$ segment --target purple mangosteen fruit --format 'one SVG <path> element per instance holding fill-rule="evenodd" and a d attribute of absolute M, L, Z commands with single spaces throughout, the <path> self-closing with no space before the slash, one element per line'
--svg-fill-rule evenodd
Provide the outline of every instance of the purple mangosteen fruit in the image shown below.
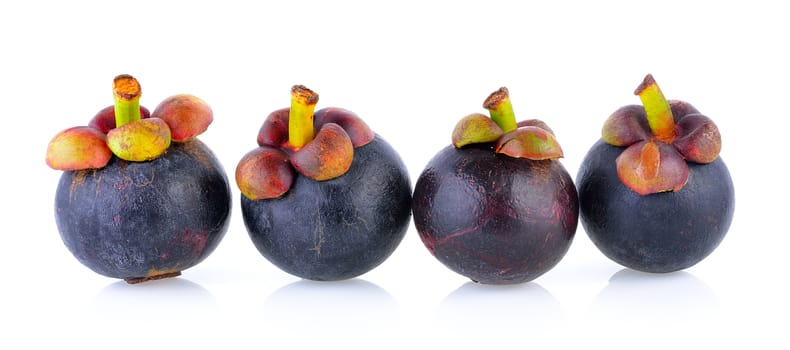
<path fill-rule="evenodd" d="M 569 174 L 558 160 L 563 153 L 551 129 L 542 121 L 534 119 L 516 123 L 507 88 L 501 88 L 486 99 L 483 106 L 490 111 L 490 118 L 482 114 L 472 114 L 464 118 L 457 124 L 452 136 L 453 145 L 444 148 L 429 162 L 416 183 L 413 198 L 413 209 L 415 225 L 424 244 L 437 259 L 450 269 L 476 282 L 490 284 L 512 284 L 530 281 L 550 270 L 563 258 L 569 248 L 577 228 L 578 216 L 578 202 L 576 189 Z"/>
<path fill-rule="evenodd" d="M 686 102 L 666 99 L 651 75 L 647 75 L 635 92 L 644 105 L 629 105 L 616 110 L 603 125 L 602 138 L 594 144 L 581 164 L 577 179 L 581 210 L 581 222 L 589 237 L 604 255 L 623 266 L 644 272 L 663 273 L 680 270 L 693 266 L 713 252 L 723 239 L 729 228 L 734 215 L 734 187 L 728 169 L 719 155 L 721 147 L 721 136 L 715 123 Z"/>
<path fill-rule="evenodd" d="M 274 111 L 266 118 L 258 134 L 258 147 L 245 155 L 236 168 L 236 181 L 240 191 L 243 218 L 252 242 L 263 256 L 283 271 L 305 279 L 324 281 L 349 279 L 370 271 L 388 258 L 403 239 L 411 218 L 411 184 L 406 168 L 398 154 L 382 137 L 376 134 L 353 112 L 339 108 L 326 108 L 315 111 L 318 94 L 298 84 L 291 89 L 291 107 Z"/>
<path fill-rule="evenodd" d="M 55 205 L 56 223 L 64 244 L 81 263 L 99 274 L 136 283 L 180 275 L 181 271 L 196 265 L 214 251 L 227 230 L 232 202 L 228 179 L 222 166 L 209 148 L 196 138 L 213 121 L 213 113 L 205 101 L 190 95 L 179 95 L 165 100 L 151 113 L 139 104 L 141 89 L 137 80 L 129 75 L 118 75 L 113 82 L 115 105 L 102 110 L 86 126 L 74 127 L 63 131 L 54 137 L 47 148 L 46 163 L 55 170 L 63 170 L 56 192 Z"/>

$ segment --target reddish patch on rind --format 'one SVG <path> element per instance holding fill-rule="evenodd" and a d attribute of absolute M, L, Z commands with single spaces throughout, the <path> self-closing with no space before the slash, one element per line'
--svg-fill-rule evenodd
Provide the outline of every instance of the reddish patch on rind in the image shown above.
<path fill-rule="evenodd" d="M 47 165 L 56 170 L 62 170 L 67 171 L 102 168 L 108 163 L 112 156 L 112 151 L 108 148 L 105 135 L 99 131 L 93 128 L 85 126 L 80 126 L 67 129 L 57 134 L 50 142 L 47 149 L 46 158 Z"/>
<path fill-rule="evenodd" d="M 346 132 L 350 139 L 354 148 L 360 147 L 369 143 L 374 139 L 375 135 L 368 125 L 358 116 L 354 113 L 346 109 L 334 107 L 320 109 L 314 113 L 314 120 L 315 128 L 320 130 L 324 124 L 332 123 L 337 124 Z"/>
<path fill-rule="evenodd" d="M 208 232 L 203 231 L 201 232 L 192 231 L 187 228 L 182 235 L 176 236 L 177 240 L 177 244 L 185 247 L 189 249 L 189 252 L 192 257 L 200 257 L 205 249 L 208 239 Z"/>
<path fill-rule="evenodd" d="M 288 162 L 288 156 L 283 152 L 278 149 L 266 146 L 262 146 L 251 151 L 244 156 L 237 166 L 235 174 L 236 182 L 242 194 L 252 200 L 278 198 L 289 190 L 293 182 L 293 171 Z"/>
<path fill-rule="evenodd" d="M 290 156 L 291 163 L 298 172 L 316 181 L 323 181 L 338 177 L 346 173 L 350 167 L 353 160 L 354 148 L 352 142 L 342 127 L 333 123 L 329 123 L 323 125 L 313 140 Z"/>
<path fill-rule="evenodd" d="M 152 117 L 160 118 L 166 122 L 171 130 L 172 140 L 178 142 L 183 142 L 195 137 L 204 132 L 213 121 L 213 112 L 208 104 L 204 101 L 196 96 L 185 94 L 179 94 L 167 98 L 161 102 L 151 114 Z"/>
<path fill-rule="evenodd" d="M 684 159 L 671 145 L 658 141 L 643 141 L 632 145 L 625 149 L 616 160 L 617 173 L 622 183 L 635 192 L 641 195 L 663 192 L 680 190 L 688 182 L 689 169 Z"/>

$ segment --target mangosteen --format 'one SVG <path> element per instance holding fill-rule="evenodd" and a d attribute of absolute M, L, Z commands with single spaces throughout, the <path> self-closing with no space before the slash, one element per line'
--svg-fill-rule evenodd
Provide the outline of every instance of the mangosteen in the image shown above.
<path fill-rule="evenodd" d="M 544 122 L 534 119 L 516 123 L 507 88 L 503 87 L 490 95 L 483 106 L 490 111 L 490 118 L 481 114 L 473 114 L 464 118 L 457 124 L 452 137 L 453 145 L 446 147 L 431 159 L 416 182 L 413 198 L 413 209 L 415 225 L 426 248 L 442 263 L 450 269 L 477 282 L 489 284 L 512 284 L 530 281 L 549 271 L 564 257 L 574 237 L 578 220 L 578 202 L 577 193 L 571 177 L 559 161 L 564 154 L 552 131 Z"/>
<path fill-rule="evenodd" d="M 648 75 L 635 91 L 644 105 L 629 105 L 616 110 L 604 124 L 601 140 L 596 142 L 583 160 L 577 178 L 581 209 L 581 222 L 588 235 L 601 252 L 613 261 L 632 269 L 646 272 L 663 273 L 685 269 L 698 263 L 714 251 L 726 235 L 734 215 L 734 186 L 727 167 L 719 155 L 721 148 L 721 136 L 715 123 L 687 102 L 676 100 L 667 101 L 652 76 Z"/>
<path fill-rule="evenodd" d="M 382 263 L 394 252 L 407 231 L 411 216 L 411 185 L 407 170 L 397 152 L 380 136 L 376 134 L 353 112 L 339 108 L 325 108 L 314 112 L 318 94 L 298 84 L 291 89 L 291 107 L 272 112 L 263 123 L 258 136 L 259 147 L 246 154 L 236 168 L 236 180 L 240 190 L 243 219 L 251 240 L 262 255 L 283 271 L 305 279 L 324 281 L 349 279 L 364 274 Z"/>
<path fill-rule="evenodd" d="M 209 148 L 195 137 L 206 129 L 213 119 L 213 113 L 205 101 L 190 95 L 177 95 L 163 101 L 149 117 L 146 110 L 139 105 L 141 89 L 137 80 L 128 75 L 119 75 L 114 81 L 115 107 L 102 109 L 87 126 L 70 128 L 56 135 L 47 148 L 47 163 L 56 170 L 64 170 L 57 188 L 55 202 L 56 223 L 64 244 L 81 263 L 99 274 L 133 283 L 175 276 L 202 261 L 214 251 L 227 230 L 232 202 L 229 183 L 223 167 Z"/>

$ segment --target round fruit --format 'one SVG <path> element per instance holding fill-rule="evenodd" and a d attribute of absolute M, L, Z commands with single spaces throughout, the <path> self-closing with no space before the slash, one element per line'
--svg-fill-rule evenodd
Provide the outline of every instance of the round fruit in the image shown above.
<path fill-rule="evenodd" d="M 243 218 L 251 239 L 262 255 L 285 272 L 307 279 L 324 281 L 349 279 L 370 271 L 388 258 L 403 239 L 411 217 L 411 186 L 407 170 L 396 151 L 352 112 L 338 108 L 325 108 L 313 113 L 319 95 L 303 86 L 293 86 L 291 107 L 272 112 L 263 123 L 258 136 L 259 147 L 245 155 L 236 168 L 236 181 L 240 190 Z"/>
<path fill-rule="evenodd" d="M 148 110 L 138 104 L 142 93 L 139 82 L 130 75 L 119 75 L 113 80 L 114 106 L 102 109 L 90 122 L 89 126 L 70 128 L 58 134 L 49 144 L 46 161 L 51 168 L 64 171 L 56 191 L 55 206 L 56 222 L 63 242 L 79 261 L 97 273 L 135 283 L 175 276 L 205 259 L 216 247 L 226 232 L 230 217 L 231 199 L 229 184 L 223 168 L 209 148 L 194 137 L 206 130 L 213 118 L 210 108 L 200 99 L 199 109 L 192 103 L 178 103 L 183 99 L 199 101 L 188 95 L 167 99 L 158 106 L 156 117 L 148 117 Z M 173 141 L 171 131 L 175 131 L 181 137 Z"/>
<path fill-rule="evenodd" d="M 577 194 L 571 177 L 559 162 L 551 160 L 536 160 L 520 159 L 494 153 L 489 145 L 458 149 L 448 146 L 437 154 L 428 164 L 416 183 L 413 203 L 415 224 L 424 244 L 439 261 L 452 270 L 477 282 L 493 284 L 520 283 L 535 279 L 555 266 L 567 252 L 574 236 L 577 224 L 578 210 Z"/>
<path fill-rule="evenodd" d="M 617 175 L 615 160 L 622 152 L 621 148 L 598 141 L 583 160 L 577 179 L 581 211 L 581 222 L 590 239 L 607 257 L 624 266 L 644 272 L 668 272 L 680 270 L 693 266 L 711 253 L 724 238 L 732 220 L 734 211 L 734 192 L 732 180 L 721 157 L 709 164 L 689 163 L 689 180 L 679 192 L 665 192 L 642 196 L 623 185 Z"/>
<path fill-rule="evenodd" d="M 408 228 L 411 215 L 410 209 L 411 189 L 407 170 L 394 149 L 377 135 L 369 144 L 355 149 L 353 164 L 344 175 L 327 181 L 315 181 L 304 176 L 297 176 L 290 190 L 279 198 L 258 200 L 251 200 L 243 195 L 241 201 L 243 218 L 252 241 L 263 256 L 284 271 L 306 279 L 317 280 L 341 280 L 356 277 L 378 266 L 392 254 L 402 240 Z"/>
<path fill-rule="evenodd" d="M 591 240 L 609 259 L 632 269 L 646 272 L 663 273 L 685 269 L 700 262 L 717 248 L 730 227 L 734 212 L 734 186 L 726 165 L 719 155 L 721 140 L 717 126 L 688 103 L 675 100 L 668 102 L 650 74 L 636 91 L 645 106 L 630 105 L 619 109 L 605 122 L 602 139 L 593 146 L 581 164 L 577 179 L 580 201 L 582 224 Z"/>
<path fill-rule="evenodd" d="M 131 283 L 175 275 L 205 259 L 217 246 L 227 230 L 231 207 L 231 198 L 229 184 L 223 168 L 211 151 L 199 140 L 194 139 L 185 143 L 174 143 L 163 156 L 148 162 L 128 162 L 115 157 L 102 169 L 67 171 L 62 174 L 56 193 L 55 217 L 60 234 L 66 246 L 80 262 L 94 271 L 105 276 L 124 279 Z"/>
<path fill-rule="evenodd" d="M 576 189 L 569 174 L 557 159 L 563 155 L 551 131 L 542 121 L 534 120 L 516 123 L 509 102 L 507 90 L 503 88 L 491 95 L 484 105 L 491 111 L 492 118 L 476 113 L 461 120 L 453 134 L 453 146 L 445 147 L 430 161 L 418 179 L 414 190 L 413 205 L 415 225 L 424 244 L 433 255 L 448 268 L 477 282 L 492 284 L 510 284 L 526 282 L 535 279 L 553 268 L 566 254 L 574 237 L 578 220 L 578 202 Z M 504 117 L 497 113 L 505 109 Z"/>

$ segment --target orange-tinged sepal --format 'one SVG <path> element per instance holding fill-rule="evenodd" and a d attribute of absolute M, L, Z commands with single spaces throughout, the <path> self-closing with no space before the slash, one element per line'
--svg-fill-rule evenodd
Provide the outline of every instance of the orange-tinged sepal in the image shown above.
<path fill-rule="evenodd" d="M 334 123 L 342 127 L 349 137 L 354 148 L 360 147 L 369 143 L 374 139 L 375 135 L 368 125 L 358 116 L 353 112 L 342 108 L 332 107 L 324 108 L 315 112 L 314 117 L 315 127 L 320 130 L 322 126 L 328 123 Z"/>
<path fill-rule="evenodd" d="M 316 181 L 322 181 L 332 179 L 340 176 L 346 173 L 350 167 L 353 160 L 354 150 L 351 140 L 343 128 L 336 124 L 332 123 L 324 124 L 315 137 L 315 138 L 296 151 L 290 158 L 291 163 L 298 172 Z"/>
<path fill-rule="evenodd" d="M 288 161 L 288 156 L 283 152 L 278 149 L 266 146 L 262 146 L 255 149 L 246 154 L 241 160 L 237 166 L 235 174 L 236 182 L 242 194 L 252 200 L 277 198 L 281 196 L 289 190 L 293 182 L 293 171 Z"/>
<path fill-rule="evenodd" d="M 102 168 L 108 163 L 112 156 L 112 154 L 106 143 L 106 136 L 101 132 L 93 128 L 85 126 L 80 126 L 67 129 L 57 134 L 50 142 L 47 149 L 46 160 L 47 165 L 56 170 L 62 170 L 66 171 Z"/>
<path fill-rule="evenodd" d="M 187 94 L 179 94 L 167 98 L 161 102 L 151 114 L 151 117 L 159 118 L 165 121 L 169 126 L 171 133 L 172 141 L 180 142 L 184 142 L 197 136 L 206 131 L 208 127 L 213 121 L 213 112 L 209 105 L 201 99 L 195 96 Z"/>
<path fill-rule="evenodd" d="M 658 141 L 642 141 L 626 148 L 616 160 L 617 173 L 622 183 L 635 192 L 642 195 L 680 190 L 687 182 L 689 175 L 689 169 L 685 160 L 671 145 Z"/>
<path fill-rule="evenodd" d="M 165 152 L 171 143 L 171 133 L 168 125 L 163 119 L 151 117 L 147 119 L 141 119 L 121 126 L 109 131 L 107 135 L 107 143 L 113 154 L 122 159 L 129 161 L 147 161 L 157 158 Z"/>
<path fill-rule="evenodd" d="M 525 126 L 505 134 L 498 141 L 496 145 L 496 152 L 502 154 L 517 158 L 525 158 L 533 160 L 542 160 L 562 158 L 563 152 L 558 142 L 552 133 L 542 128 L 535 126 Z"/>
<path fill-rule="evenodd" d="M 492 119 L 485 115 L 477 113 L 473 113 L 463 118 L 456 124 L 452 134 L 452 143 L 456 148 L 460 148 L 466 145 L 471 144 L 493 142 L 497 140 L 504 134 L 503 131 Z"/>

